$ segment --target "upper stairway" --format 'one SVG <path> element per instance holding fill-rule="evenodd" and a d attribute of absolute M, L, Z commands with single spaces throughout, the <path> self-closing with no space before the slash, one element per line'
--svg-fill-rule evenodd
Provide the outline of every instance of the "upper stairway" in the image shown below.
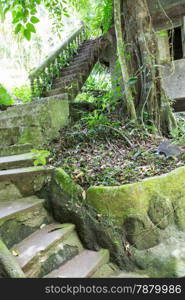
<path fill-rule="evenodd" d="M 44 93 L 43 94 L 44 97 L 59 95 L 64 93 L 68 94 L 69 100 L 73 101 L 77 95 L 80 91 L 89 75 L 97 61 L 99 56 L 100 50 L 102 47 L 102 43 L 101 38 L 97 38 L 99 39 L 85 41 L 81 44 L 76 53 L 72 59 L 69 65 L 61 69 L 60 76 L 54 79 L 51 86 L 51 90 Z"/>
<path fill-rule="evenodd" d="M 33 96 L 37 98 L 40 97 L 57 96 L 63 94 L 67 94 L 70 101 L 74 101 L 75 97 L 80 91 L 86 80 L 90 74 L 94 66 L 97 62 L 102 52 L 109 43 L 108 39 L 103 36 L 95 39 L 87 39 L 87 33 L 83 24 L 77 30 L 44 61 L 39 67 L 32 71 L 29 77 L 31 84 Z"/>
<path fill-rule="evenodd" d="M 82 24 L 78 29 L 73 32 L 71 36 L 64 42 L 36 68 L 29 75 L 32 91 L 32 101 L 27 104 L 13 106 L 4 111 L 0 111 L 0 156 L 15 154 L 20 154 L 39 147 L 58 137 L 60 130 L 68 123 L 70 116 L 70 107 L 69 102 L 73 102 L 76 96 L 79 92 L 97 61 L 101 52 L 108 44 L 108 40 L 102 37 L 92 40 L 87 40 L 87 34 L 84 26 Z"/>

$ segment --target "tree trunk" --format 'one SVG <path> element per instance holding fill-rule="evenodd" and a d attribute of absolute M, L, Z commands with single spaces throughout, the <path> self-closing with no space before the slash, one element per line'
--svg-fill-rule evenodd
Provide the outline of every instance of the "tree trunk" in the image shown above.
<path fill-rule="evenodd" d="M 122 69 L 123 78 L 126 83 L 128 83 L 129 78 L 133 78 L 137 77 L 137 82 L 135 85 L 135 95 L 132 88 L 132 100 L 134 98 L 134 104 L 138 119 L 144 124 L 145 123 L 156 127 L 158 131 L 164 134 L 167 134 L 176 128 L 176 122 L 170 106 L 170 101 L 165 92 L 162 86 L 160 72 L 158 66 L 158 59 L 159 55 L 158 50 L 157 39 L 152 25 L 150 13 L 148 7 L 147 0 L 142 0 L 138 1 L 132 0 L 114 0 L 115 22 L 115 26 L 117 33 L 117 39 L 119 58 Z M 118 16 L 118 7 L 122 1 L 123 5 L 122 12 L 123 20 L 122 30 L 124 34 L 120 33 L 121 29 L 119 29 L 121 16 Z M 130 89 L 127 85 L 126 91 L 130 93 L 125 96 L 131 99 Z M 130 114 L 129 106 L 127 106 L 129 116 Z M 129 56 L 129 60 L 125 58 Z"/>
<path fill-rule="evenodd" d="M 136 112 L 133 100 L 134 99 L 131 87 L 129 84 L 129 75 L 127 67 L 125 51 L 125 45 L 123 39 L 122 29 L 121 12 L 121 0 L 115 0 L 114 3 L 114 15 L 115 29 L 117 41 L 117 50 L 120 64 L 121 68 L 122 76 L 124 81 L 125 97 L 126 104 L 128 116 L 129 117 L 131 121 L 136 121 L 137 117 L 136 116 Z"/>

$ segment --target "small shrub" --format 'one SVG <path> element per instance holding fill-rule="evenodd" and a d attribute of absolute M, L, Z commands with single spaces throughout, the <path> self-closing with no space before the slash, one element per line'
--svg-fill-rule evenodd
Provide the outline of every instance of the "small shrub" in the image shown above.
<path fill-rule="evenodd" d="M 13 100 L 11 96 L 7 91 L 2 85 L 1 83 L 0 86 L 0 105 L 4 106 L 8 106 L 12 105 L 14 101 Z"/>
<path fill-rule="evenodd" d="M 51 152 L 46 150 L 40 150 L 34 149 L 30 151 L 34 154 L 35 157 L 33 158 L 35 159 L 34 162 L 34 166 L 36 166 L 40 165 L 45 166 L 47 163 L 47 157 L 51 155 Z"/>
<path fill-rule="evenodd" d="M 19 100 L 23 101 L 25 103 L 31 101 L 31 89 L 29 85 L 25 84 L 26 85 L 21 85 L 23 86 L 13 88 L 13 95 Z"/>

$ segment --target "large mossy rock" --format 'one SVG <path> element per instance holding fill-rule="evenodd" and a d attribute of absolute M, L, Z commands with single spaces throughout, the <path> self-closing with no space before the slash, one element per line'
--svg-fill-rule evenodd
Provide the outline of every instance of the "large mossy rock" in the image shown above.
<path fill-rule="evenodd" d="M 112 187 L 98 186 L 91 187 L 85 192 L 80 186 L 76 185 L 70 177 L 61 169 L 55 169 L 53 178 L 48 188 L 51 206 L 55 219 L 60 222 L 71 222 L 75 224 L 79 235 L 83 243 L 87 248 L 96 250 L 102 247 L 110 250 L 112 261 L 117 263 L 125 271 L 131 270 L 137 272 L 141 270 L 150 277 L 185 277 L 185 252 L 181 250 L 185 248 L 185 167 L 181 167 L 167 174 L 147 179 L 141 182 L 119 186 Z"/>
<path fill-rule="evenodd" d="M 172 225 L 178 228 L 178 230 L 185 231 L 185 167 L 181 167 L 167 174 L 147 179 L 141 182 L 121 186 L 111 187 L 97 186 L 89 188 L 87 192 L 87 203 L 96 209 L 101 214 L 111 215 L 116 221 L 118 226 L 121 227 L 131 245 L 141 250 L 150 248 L 158 244 L 162 240 L 161 236 L 161 232 L 170 225 Z"/>
<path fill-rule="evenodd" d="M 136 266 L 146 271 L 150 278 L 151 277 L 163 278 L 166 277 L 170 278 L 185 277 L 185 233 L 181 232 L 177 232 L 174 228 L 170 228 L 170 237 L 166 238 L 164 233 L 163 241 L 154 247 L 145 250 L 141 250 L 133 249 L 133 255 L 135 259 Z"/>

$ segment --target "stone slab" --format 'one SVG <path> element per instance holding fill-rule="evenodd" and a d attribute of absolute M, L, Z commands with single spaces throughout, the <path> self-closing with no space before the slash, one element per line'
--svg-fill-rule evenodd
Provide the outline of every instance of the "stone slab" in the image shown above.
<path fill-rule="evenodd" d="M 2 221 L 5 219 L 7 219 L 17 214 L 18 213 L 32 209 L 34 206 L 41 205 L 45 202 L 44 201 L 43 199 L 39 199 L 35 196 L 31 196 L 33 197 L 24 198 L 14 201 L 14 199 L 0 202 L 0 221 Z M 13 194 L 12 197 L 13 199 Z"/>
<path fill-rule="evenodd" d="M 19 155 L 15 155 L 0 157 L 0 170 L 12 169 L 13 168 L 20 167 L 18 168 L 24 167 L 33 166 L 33 162 L 37 157 L 39 155 L 31 152 L 28 153 L 20 154 Z"/>
<path fill-rule="evenodd" d="M 86 278 L 91 277 L 96 270 L 104 264 L 108 262 L 109 258 L 109 254 L 108 250 L 101 250 L 98 252 L 88 250 L 84 250 L 84 251 L 60 267 L 59 269 L 55 270 L 46 276 L 46 277 L 51 278 Z"/>
<path fill-rule="evenodd" d="M 72 224 L 59 224 L 55 223 L 57 224 L 50 224 L 35 232 L 17 245 L 14 246 L 14 250 L 15 249 L 20 253 L 17 257 L 17 260 L 20 266 L 23 268 L 36 256 L 40 256 L 42 252 L 47 250 L 50 247 L 55 244 L 57 243 L 55 242 L 61 241 L 74 230 L 75 226 Z"/>

